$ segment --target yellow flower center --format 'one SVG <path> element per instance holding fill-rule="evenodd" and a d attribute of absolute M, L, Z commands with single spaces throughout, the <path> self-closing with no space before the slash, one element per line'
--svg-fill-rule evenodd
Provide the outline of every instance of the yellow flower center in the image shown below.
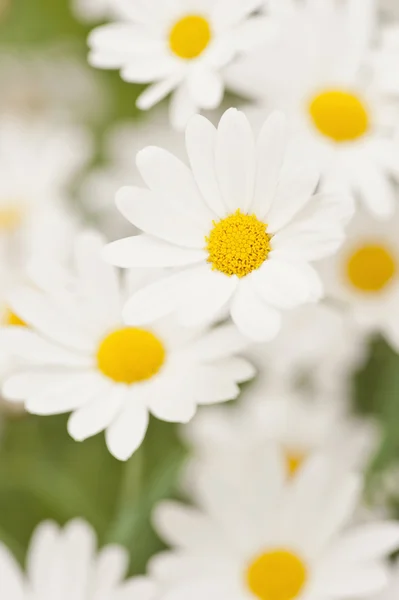
<path fill-rule="evenodd" d="M 374 293 L 383 291 L 397 273 L 397 266 L 396 259 L 390 250 L 386 246 L 375 244 L 368 244 L 359 248 L 350 255 L 346 266 L 348 278 L 353 287 L 362 292 L 369 293 Z"/>
<path fill-rule="evenodd" d="M 235 275 L 242 278 L 260 267 L 267 258 L 271 248 L 270 241 L 271 237 L 267 232 L 267 225 L 257 219 L 256 215 L 247 215 L 237 211 L 218 222 L 213 223 L 214 227 L 206 239 L 206 248 L 209 254 L 207 261 L 212 265 L 212 270 L 217 270 L 229 276 Z"/>
<path fill-rule="evenodd" d="M 212 36 L 211 28 L 209 22 L 203 17 L 199 15 L 188 15 L 176 22 L 172 28 L 169 35 L 169 45 L 172 52 L 180 58 L 189 60 L 199 57 L 210 43 Z"/>
<path fill-rule="evenodd" d="M 22 220 L 22 212 L 20 207 L 10 206 L 0 207 L 0 231 L 14 231 L 20 224 Z"/>
<path fill-rule="evenodd" d="M 149 379 L 155 375 L 161 368 L 165 360 L 166 352 L 162 343 L 152 332 L 142 329 L 131 327 L 127 327 L 112 332 L 102 340 L 97 352 L 97 365 L 100 371 L 107 377 L 118 383 L 131 384 Z"/>
<path fill-rule="evenodd" d="M 22 326 L 27 327 L 27 324 L 17 315 L 12 311 L 9 309 L 7 309 L 3 318 L 3 324 L 7 326 Z"/>
<path fill-rule="evenodd" d="M 310 114 L 314 124 L 318 131 L 323 135 L 337 142 L 346 142 L 353 141 L 363 136 L 369 130 L 369 114 L 362 100 L 354 94 L 341 90 L 326 90 L 313 98 L 310 103 L 309 108 Z"/>
<path fill-rule="evenodd" d="M 306 458 L 306 453 L 288 449 L 285 452 L 285 459 L 288 471 L 289 477 L 293 477 L 301 466 L 302 466 Z"/>
<path fill-rule="evenodd" d="M 301 559 L 290 551 L 283 549 L 274 549 L 273 551 L 266 552 L 255 558 L 248 568 L 246 575 L 247 584 L 251 592 L 258 598 L 262 600 L 291 600 L 298 596 L 302 590 L 307 578 L 307 570 L 305 565 Z"/>

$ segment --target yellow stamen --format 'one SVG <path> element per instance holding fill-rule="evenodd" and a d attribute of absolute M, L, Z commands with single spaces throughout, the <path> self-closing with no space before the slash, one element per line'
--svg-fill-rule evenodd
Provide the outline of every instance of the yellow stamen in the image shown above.
<path fill-rule="evenodd" d="M 212 37 L 212 33 L 210 25 L 207 19 L 199 15 L 187 15 L 174 24 L 169 35 L 169 46 L 173 53 L 183 59 L 190 60 L 199 57 L 210 43 Z"/>
<path fill-rule="evenodd" d="M 242 214 L 239 210 L 218 222 L 214 222 L 214 226 L 206 240 L 206 248 L 209 254 L 208 261 L 212 266 L 213 270 L 217 270 L 229 276 L 235 275 L 242 278 L 260 267 L 267 258 L 271 248 L 270 241 L 271 237 L 267 232 L 267 225 L 259 220 L 253 215 Z"/>
<path fill-rule="evenodd" d="M 250 565 L 246 574 L 247 585 L 252 593 L 261 600 L 292 600 L 300 594 L 307 580 L 307 569 L 304 563 L 299 557 L 288 550 L 282 549 L 275 549 L 264 553 L 257 557 Z"/>
<path fill-rule="evenodd" d="M 310 103 L 309 110 L 312 119 L 315 126 L 321 134 L 337 142 L 346 142 L 353 141 L 363 136 L 369 130 L 369 116 L 367 108 L 361 99 L 356 95 L 343 90 L 326 90 L 313 98 Z"/>
<path fill-rule="evenodd" d="M 362 246 L 352 253 L 349 258 L 346 266 L 347 276 L 351 284 L 359 291 L 367 293 L 377 293 L 382 291 L 386 288 L 397 273 L 397 262 L 395 257 L 388 247 L 377 244 L 367 244 Z"/>
<path fill-rule="evenodd" d="M 293 450 L 285 450 L 285 458 L 289 476 L 293 477 L 301 466 L 302 466 L 306 458 L 306 453 Z"/>
<path fill-rule="evenodd" d="M 130 384 L 150 379 L 160 370 L 165 361 L 166 353 L 164 346 L 160 340 L 151 332 L 140 328 L 127 327 L 115 331 L 106 336 L 100 344 L 97 354 L 97 364 L 100 371 L 107 377 L 118 383 Z"/>
<path fill-rule="evenodd" d="M 9 309 L 7 309 L 5 314 L 3 320 L 4 325 L 9 326 L 20 326 L 27 327 L 27 324 L 17 315 L 12 311 Z"/>
<path fill-rule="evenodd" d="M 20 224 L 22 220 L 22 212 L 19 207 L 9 206 L 4 207 L 0 207 L 0 231 L 12 231 L 16 229 Z"/>

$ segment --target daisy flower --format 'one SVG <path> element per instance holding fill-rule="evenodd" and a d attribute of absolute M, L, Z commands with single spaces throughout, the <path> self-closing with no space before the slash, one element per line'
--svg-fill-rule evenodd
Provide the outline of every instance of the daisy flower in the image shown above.
<path fill-rule="evenodd" d="M 135 163 L 135 155 L 144 147 L 154 145 L 157 141 L 162 143 L 163 147 L 183 159 L 185 155 L 184 135 L 171 129 L 167 110 L 162 106 L 156 108 L 149 118 L 144 118 L 137 122 L 126 122 L 114 127 L 108 132 L 105 142 L 105 150 L 106 164 L 91 171 L 83 181 L 79 194 L 82 204 L 103 233 L 111 240 L 117 239 L 132 232 L 131 226 L 115 208 L 114 199 L 117 192 L 123 185 L 142 185 L 142 180 Z"/>
<path fill-rule="evenodd" d="M 244 394 L 239 404 L 232 407 L 211 407 L 198 413 L 191 423 L 182 430 L 182 434 L 189 445 L 194 446 L 194 457 L 200 460 L 207 459 L 211 461 L 222 452 L 226 451 L 255 453 L 262 444 L 277 444 L 284 457 L 288 474 L 293 475 L 316 453 L 326 454 L 342 462 L 348 469 L 356 468 L 364 469 L 377 446 L 378 438 L 376 424 L 349 415 L 346 399 L 335 398 L 318 396 L 313 399 L 307 392 L 294 390 L 280 383 L 280 386 L 272 385 L 263 387 L 262 392 L 256 389 Z"/>
<path fill-rule="evenodd" d="M 382 590 L 388 581 L 389 570 L 387 565 L 389 554 L 399 547 L 399 522 L 382 521 L 347 527 L 357 506 L 361 489 L 361 478 L 330 461 L 319 457 L 310 459 L 293 479 L 286 481 L 284 464 L 277 449 L 270 448 L 249 457 L 226 455 L 199 471 L 196 484 L 195 499 L 198 509 L 174 502 L 163 502 L 155 509 L 154 520 L 156 530 L 172 549 L 154 557 L 149 564 L 149 571 L 161 587 L 160 600 L 204 599 L 255 600 L 340 599 L 366 597 Z"/>
<path fill-rule="evenodd" d="M 280 20 L 281 27 L 275 43 L 268 44 L 230 68 L 227 77 L 228 84 L 236 90 L 256 99 L 261 106 L 254 110 L 252 118 L 261 120 L 276 106 L 288 116 L 295 133 L 292 146 L 293 159 L 303 155 L 320 170 L 325 188 L 338 188 L 356 195 L 373 215 L 383 219 L 391 216 L 397 202 L 391 178 L 399 179 L 399 158 L 398 143 L 391 136 L 398 119 L 398 111 L 393 109 L 391 100 L 378 89 L 371 64 L 371 40 L 375 25 L 375 0 L 349 0 L 345 2 L 304 0 L 296 3 L 296 9 Z"/>
<path fill-rule="evenodd" d="M 115 0 L 71 0 L 71 5 L 72 11 L 76 18 L 84 22 L 94 22 L 104 20 L 115 16 L 114 8 L 115 4 Z"/>
<path fill-rule="evenodd" d="M 342 302 L 344 307 L 350 311 L 353 319 L 362 330 L 368 333 L 382 333 L 399 352 L 399 328 L 398 313 L 399 291 L 399 243 L 397 234 L 399 225 L 399 211 L 397 210 L 393 218 L 386 222 L 377 222 L 366 213 L 358 213 L 348 229 L 348 236 L 340 251 L 335 258 L 324 262 L 320 265 L 320 271 L 323 277 L 327 292 L 331 297 Z"/>
<path fill-rule="evenodd" d="M 246 353 L 257 369 L 258 375 L 252 386 L 257 388 L 261 394 L 264 386 L 273 382 L 277 383 L 284 381 L 293 387 L 304 384 L 314 392 L 332 396 L 346 395 L 352 382 L 353 373 L 365 363 L 368 347 L 368 337 L 355 326 L 351 317 L 343 311 L 323 303 L 316 305 L 307 305 L 286 313 L 283 318 L 281 331 L 277 337 L 270 342 L 253 345 Z"/>
<path fill-rule="evenodd" d="M 156 147 L 147 148 L 137 155 L 137 167 L 150 190 L 134 187 L 121 188 L 116 199 L 118 208 L 130 222 L 142 230 L 144 234 L 114 242 L 105 249 L 105 257 L 109 262 L 122 267 L 180 267 L 178 272 L 133 295 L 126 305 L 124 315 L 129 324 L 140 325 L 177 310 L 181 322 L 186 325 L 196 325 L 210 321 L 222 310 L 230 313 L 239 330 L 251 339 L 259 341 L 273 338 L 279 332 L 282 310 L 319 300 L 323 292 L 318 275 L 309 263 L 334 253 L 342 241 L 344 225 L 353 212 L 350 200 L 335 194 L 313 194 L 318 183 L 318 173 L 311 169 L 282 173 L 285 145 L 285 120 L 279 112 L 267 119 L 256 143 L 248 121 L 243 113 L 230 108 L 223 116 L 217 130 L 204 118 L 198 115 L 192 118 L 186 130 L 187 150 L 191 165 L 191 170 L 169 153 Z"/>
<path fill-rule="evenodd" d="M 218 108 L 223 98 L 224 86 L 221 70 L 238 55 L 263 42 L 273 28 L 269 20 L 262 16 L 254 16 L 254 12 L 262 6 L 264 0 L 172 0 L 166 3 L 162 0 L 136 0 L 133 4 L 127 0 L 117 0 L 114 7 L 119 17 L 119 22 L 94 29 L 89 38 L 89 62 L 97 68 L 120 69 L 122 78 L 127 82 L 138 83 L 153 83 L 138 97 L 137 106 L 143 110 L 148 110 L 174 90 L 170 108 L 171 123 L 177 128 L 184 127 L 189 117 L 201 110 Z"/>
<path fill-rule="evenodd" d="M 43 600 L 53 598 L 60 600 L 103 600 L 107 598 L 131 598 L 135 600 L 153 600 L 156 596 L 156 587 L 146 577 L 136 577 L 124 580 L 128 565 L 128 554 L 123 548 L 115 545 L 106 546 L 98 551 L 96 547 L 96 536 L 92 528 L 84 520 L 76 519 L 68 523 L 62 528 L 50 521 L 42 522 L 34 531 L 28 550 L 26 572 L 24 572 L 6 545 L 0 544 L 0 587 L 1 595 L 9 600 Z"/>
<path fill-rule="evenodd" d="M 44 262 L 41 271 L 36 267 L 36 284 L 46 288 L 44 292 L 28 289 L 17 290 L 9 300 L 13 309 L 31 328 L 4 328 L 0 334 L 0 344 L 4 350 L 30 362 L 25 368 L 8 378 L 3 387 L 4 396 L 11 400 L 24 400 L 28 412 L 44 415 L 73 411 L 68 423 L 68 431 L 75 440 L 81 441 L 104 430 L 108 448 L 115 457 L 125 461 L 139 447 L 146 433 L 150 412 L 159 419 L 170 422 L 188 422 L 194 415 L 198 405 L 225 401 L 239 396 L 238 384 L 254 376 L 254 369 L 246 360 L 233 356 L 246 347 L 246 341 L 231 324 L 210 329 L 185 329 L 177 326 L 170 319 L 154 322 L 143 328 L 127 326 L 121 319 L 121 307 L 128 288 L 139 289 L 147 275 L 141 271 L 131 272 L 127 286 L 120 286 L 117 270 L 103 262 L 100 256 L 104 241 L 98 234 L 88 233 L 78 237 L 76 249 L 76 277 Z"/>

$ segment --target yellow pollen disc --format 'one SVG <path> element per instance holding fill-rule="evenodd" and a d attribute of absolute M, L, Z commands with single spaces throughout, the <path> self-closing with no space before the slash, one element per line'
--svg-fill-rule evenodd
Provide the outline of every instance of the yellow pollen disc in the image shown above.
<path fill-rule="evenodd" d="M 118 383 L 131 384 L 149 379 L 159 371 L 165 360 L 166 353 L 162 342 L 151 332 L 140 328 L 126 327 L 110 333 L 100 344 L 97 354 L 97 364 L 100 371 L 107 377 Z"/>
<path fill-rule="evenodd" d="M 369 114 L 364 104 L 360 98 L 353 94 L 342 90 L 328 90 L 319 94 L 313 98 L 309 106 L 310 115 L 315 126 L 321 134 L 337 142 L 346 142 L 353 141 L 363 136 L 369 130 Z"/>
<path fill-rule="evenodd" d="M 199 15 L 188 15 L 175 23 L 170 32 L 169 37 L 169 45 L 172 52 L 180 58 L 189 60 L 199 57 L 210 43 L 212 36 L 211 28 L 209 22 L 203 17 Z"/>
<path fill-rule="evenodd" d="M 362 292 L 371 293 L 381 292 L 391 281 L 397 272 L 397 266 L 396 259 L 388 248 L 381 245 L 373 244 L 368 244 L 357 249 L 349 258 L 346 267 L 349 280 L 353 287 Z"/>
<path fill-rule="evenodd" d="M 289 551 L 282 549 L 276 549 L 260 555 L 251 563 L 247 571 L 246 576 L 247 584 L 251 592 L 258 598 L 262 600 L 292 600 L 300 594 L 306 582 L 307 576 L 307 570 L 303 562 L 299 557 Z"/>
<path fill-rule="evenodd" d="M 218 222 L 213 223 L 214 227 L 206 239 L 206 249 L 209 254 L 207 261 L 212 265 L 213 270 L 217 270 L 229 276 L 235 275 L 242 278 L 260 267 L 267 258 L 271 248 L 270 241 L 271 237 L 267 232 L 267 225 L 257 219 L 256 215 L 247 215 L 237 211 Z"/>
<path fill-rule="evenodd" d="M 20 208 L 12 207 L 0 207 L 0 231 L 12 231 L 16 229 L 20 224 L 22 220 L 22 213 Z"/>
<path fill-rule="evenodd" d="M 26 323 L 19 317 L 15 313 L 8 309 L 7 308 L 3 321 L 5 326 L 22 326 L 27 327 Z"/>
<path fill-rule="evenodd" d="M 297 451 L 291 450 L 285 450 L 285 458 L 289 476 L 293 477 L 301 466 L 302 466 L 306 458 L 305 453 Z"/>

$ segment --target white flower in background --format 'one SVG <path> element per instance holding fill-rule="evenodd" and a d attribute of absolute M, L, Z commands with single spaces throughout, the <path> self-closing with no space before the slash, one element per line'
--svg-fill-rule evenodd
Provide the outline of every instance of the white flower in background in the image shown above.
<path fill-rule="evenodd" d="M 323 276 L 327 292 L 333 298 L 342 302 L 352 313 L 352 317 L 360 328 L 366 332 L 383 334 L 399 352 L 399 317 L 398 313 L 399 293 L 399 240 L 398 236 L 399 220 L 399 211 L 396 211 L 394 217 L 386 222 L 377 222 L 365 213 L 358 213 L 349 227 L 347 239 L 339 252 L 334 258 L 320 265 L 320 271 Z"/>
<path fill-rule="evenodd" d="M 248 361 L 233 356 L 247 347 L 245 340 L 231 324 L 213 329 L 189 330 L 176 326 L 170 319 L 151 323 L 145 328 L 129 327 L 121 320 L 121 308 L 128 290 L 120 286 L 117 270 L 102 261 L 101 252 L 104 241 L 99 235 L 89 233 L 79 236 L 76 247 L 76 277 L 64 275 L 64 271 L 44 262 L 41 271 L 36 264 L 36 284 L 46 288 L 46 293 L 26 288 L 13 293 L 9 305 L 30 327 L 3 328 L 0 337 L 0 348 L 30 362 L 23 369 L 6 380 L 3 389 L 4 396 L 11 400 L 24 400 L 27 412 L 45 415 L 73 411 L 68 423 L 68 432 L 78 442 L 105 430 L 107 446 L 115 457 L 125 460 L 139 447 L 146 433 L 150 412 L 159 419 L 172 422 L 188 422 L 194 415 L 198 405 L 221 402 L 237 397 L 239 393 L 238 383 L 251 379 L 255 372 Z M 147 274 L 139 270 L 129 274 L 129 290 L 140 288 Z"/>
<path fill-rule="evenodd" d="M 368 344 L 368 337 L 354 325 L 351 315 L 330 305 L 320 303 L 316 305 L 308 305 L 286 313 L 283 318 L 281 331 L 277 337 L 270 342 L 253 345 L 246 353 L 257 369 L 258 375 L 252 386 L 262 392 L 263 386 L 284 381 L 292 386 L 305 385 L 314 392 L 334 396 L 346 395 L 352 382 L 353 373 L 362 366 L 367 356 Z"/>
<path fill-rule="evenodd" d="M 83 182 L 79 194 L 82 203 L 92 218 L 106 235 L 108 239 L 113 240 L 132 233 L 132 227 L 115 208 L 114 198 L 118 190 L 124 185 L 142 185 L 142 179 L 135 163 L 136 154 L 144 147 L 161 143 L 164 148 L 183 159 L 185 155 L 184 135 L 171 129 L 167 112 L 163 106 L 155 109 L 150 118 L 143 118 L 136 122 L 126 122 L 116 126 L 108 132 L 105 143 L 105 150 L 106 166 L 101 166 L 90 172 Z"/>
<path fill-rule="evenodd" d="M 115 0 L 71 0 L 71 8 L 76 18 L 84 22 L 90 22 L 101 21 L 115 16 Z"/>
<path fill-rule="evenodd" d="M 104 115 L 108 107 L 109 101 L 106 88 L 102 86 L 97 73 L 83 62 L 72 56 L 66 55 L 64 46 L 57 46 L 46 47 L 46 52 L 29 48 L 29 52 L 14 50 L 0 53 L 0 88 L 2 92 L 0 96 L 0 113 L 5 113 L 20 118 L 48 119 L 50 115 L 55 118 L 62 120 L 73 119 L 74 123 L 78 119 L 93 121 Z"/>
<path fill-rule="evenodd" d="M 117 195 L 117 206 L 129 221 L 145 233 L 114 242 L 105 249 L 105 257 L 109 262 L 122 267 L 180 267 L 178 272 L 134 294 L 125 307 L 125 318 L 129 324 L 141 325 L 176 311 L 182 324 L 189 326 L 211 321 L 222 311 L 231 313 L 232 319 L 243 334 L 257 341 L 273 338 L 279 332 L 282 310 L 319 300 L 323 292 L 319 279 L 310 263 L 335 252 L 344 237 L 343 226 L 351 215 L 352 205 L 346 198 L 333 194 L 313 194 L 318 183 L 318 173 L 309 168 L 281 174 L 287 140 L 285 122 L 280 113 L 275 113 L 265 124 L 256 143 L 248 121 L 243 113 L 231 109 L 224 114 L 217 129 L 206 119 L 198 115 L 192 118 L 187 128 L 186 137 L 191 170 L 171 154 L 159 148 L 149 147 L 137 155 L 137 166 L 149 190 L 136 187 L 122 188 Z"/>
<path fill-rule="evenodd" d="M 156 586 L 144 577 L 136 577 L 124 580 L 128 565 L 128 554 L 122 547 L 114 545 L 107 546 L 97 551 L 95 532 L 85 521 L 77 519 L 69 522 L 63 529 L 51 521 L 42 522 L 34 531 L 28 550 L 26 573 L 22 569 L 6 545 L 0 544 L 0 595 L 8 600 L 46 600 L 52 598 L 59 600 L 103 600 L 113 598 L 117 599 L 152 600 L 156 598 Z"/>
<path fill-rule="evenodd" d="M 253 120 L 263 120 L 270 111 L 277 107 L 285 112 L 296 133 L 292 145 L 292 158 L 304 157 L 321 172 L 323 186 L 327 189 L 342 189 L 355 194 L 376 217 L 386 218 L 393 214 L 397 200 L 391 178 L 399 179 L 399 143 L 390 136 L 398 120 L 398 107 L 393 108 L 389 99 L 378 90 L 370 64 L 365 64 L 371 55 L 371 39 L 375 24 L 375 0 L 348 0 L 344 2 L 306 0 L 297 4 L 296 10 L 280 20 L 280 32 L 275 43 L 268 44 L 230 68 L 226 81 L 236 90 L 256 98 L 262 106 L 253 110 Z"/>
<path fill-rule="evenodd" d="M 277 444 L 285 459 L 288 474 L 293 475 L 316 453 L 322 453 L 342 462 L 346 469 L 358 468 L 362 470 L 368 463 L 378 444 L 377 426 L 373 423 L 350 415 L 344 398 L 314 397 L 305 392 L 296 391 L 280 384 L 280 387 L 264 386 L 262 390 L 249 391 L 244 393 L 238 405 L 231 407 L 210 407 L 199 412 L 192 422 L 182 429 L 182 435 L 189 445 L 194 446 L 194 461 L 206 459 L 212 461 L 221 454 L 228 452 L 245 452 L 255 454 L 262 445 L 272 443 Z"/>
<path fill-rule="evenodd" d="M 89 38 L 90 53 L 89 62 L 97 68 L 120 69 L 122 78 L 127 82 L 138 83 L 153 83 L 138 97 L 137 106 L 146 111 L 174 91 L 170 107 L 170 116 L 173 126 L 183 128 L 191 116 L 203 109 L 214 109 L 220 105 L 224 94 L 224 84 L 221 70 L 239 54 L 247 51 L 264 41 L 274 27 L 266 17 L 254 16 L 254 12 L 262 6 L 264 0 L 172 0 L 166 3 L 162 0 L 137 0 L 133 3 L 128 0 L 115 0 L 115 10 L 119 16 L 119 22 L 94 29 Z"/>
<path fill-rule="evenodd" d="M 321 457 L 310 459 L 293 479 L 287 481 L 283 458 L 276 448 L 269 448 L 250 457 L 228 454 L 212 463 L 206 463 L 198 473 L 194 498 L 198 509 L 174 502 L 162 502 L 155 510 L 154 519 L 156 530 L 172 549 L 152 558 L 148 570 L 164 591 L 160 596 L 161 600 L 208 600 L 251 600 L 344 599 L 367 597 L 382 590 L 388 582 L 389 569 L 387 565 L 389 554 L 399 547 L 399 523 L 387 521 L 368 523 L 347 528 L 357 507 L 362 486 L 360 477 Z"/>

